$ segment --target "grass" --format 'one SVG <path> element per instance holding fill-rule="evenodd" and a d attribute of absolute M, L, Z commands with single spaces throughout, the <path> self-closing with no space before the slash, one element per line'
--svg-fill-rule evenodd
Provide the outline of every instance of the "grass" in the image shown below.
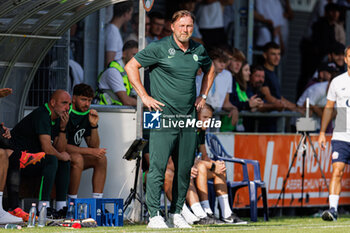
<path fill-rule="evenodd" d="M 102 227 L 92 228 L 72 229 L 60 227 L 30 228 L 24 228 L 21 230 L 16 230 L 0 229 L 0 232 L 24 232 L 41 233 L 39 232 L 48 233 L 52 233 L 89 232 L 93 233 L 126 232 L 234 232 L 245 233 L 254 232 L 265 233 L 263 232 L 272 233 L 297 233 L 301 232 L 314 233 L 318 232 L 339 233 L 350 232 L 350 215 L 344 215 L 336 222 L 327 222 L 323 221 L 319 218 L 305 217 L 279 217 L 271 218 L 270 222 L 265 222 L 260 218 L 258 222 L 240 226 L 236 225 L 224 225 L 196 226 L 191 229 L 176 229 L 154 230 L 147 229 L 145 224 L 135 225 L 127 224 L 123 227 Z"/>

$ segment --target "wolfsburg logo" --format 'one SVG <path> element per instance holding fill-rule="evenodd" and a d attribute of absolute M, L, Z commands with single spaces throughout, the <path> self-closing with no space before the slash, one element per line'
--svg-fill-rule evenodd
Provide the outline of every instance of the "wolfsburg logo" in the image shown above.
<path fill-rule="evenodd" d="M 156 112 L 144 112 L 144 128 L 147 129 L 171 128 L 203 128 L 201 127 L 210 128 L 220 128 L 221 126 L 221 121 L 213 118 L 211 118 L 205 121 L 201 121 L 196 119 L 191 118 L 183 119 L 184 118 L 179 119 L 173 116 L 169 116 L 166 118 L 161 119 L 160 116 L 163 114 L 158 111 Z"/>

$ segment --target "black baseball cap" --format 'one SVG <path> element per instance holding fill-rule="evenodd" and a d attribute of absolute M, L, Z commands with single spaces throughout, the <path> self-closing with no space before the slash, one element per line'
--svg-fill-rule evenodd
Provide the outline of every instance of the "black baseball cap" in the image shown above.
<path fill-rule="evenodd" d="M 324 62 L 323 64 L 322 62 L 318 68 L 318 72 L 325 71 L 327 71 L 332 74 L 333 73 L 337 72 L 337 67 L 335 63 L 331 62 Z"/>
<path fill-rule="evenodd" d="M 345 47 L 342 43 L 336 42 L 335 42 L 331 45 L 330 50 L 330 52 L 338 55 L 344 54 L 345 48 Z"/>

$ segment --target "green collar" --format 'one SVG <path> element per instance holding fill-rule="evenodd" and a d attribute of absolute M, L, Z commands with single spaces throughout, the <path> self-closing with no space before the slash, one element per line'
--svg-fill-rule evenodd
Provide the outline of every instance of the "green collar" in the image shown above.
<path fill-rule="evenodd" d="M 81 116 L 89 114 L 90 110 L 88 110 L 85 112 L 80 112 L 76 110 L 73 109 L 71 104 L 70 107 L 69 113 L 72 112 L 77 115 L 81 115 Z"/>
<path fill-rule="evenodd" d="M 46 104 L 44 105 L 49 113 L 50 119 L 52 114 L 52 113 L 48 105 L 48 103 L 44 103 Z M 51 124 L 52 126 L 55 125 L 55 121 L 52 121 L 51 119 Z"/>
<path fill-rule="evenodd" d="M 174 37 L 173 33 L 170 37 L 169 35 L 170 39 L 170 44 L 177 50 L 181 50 L 182 52 L 187 53 L 191 51 L 195 48 L 194 43 L 190 38 L 189 42 L 189 46 L 187 50 L 185 51 L 187 52 L 185 52 L 181 49 L 179 47 L 175 41 L 173 35 Z"/>

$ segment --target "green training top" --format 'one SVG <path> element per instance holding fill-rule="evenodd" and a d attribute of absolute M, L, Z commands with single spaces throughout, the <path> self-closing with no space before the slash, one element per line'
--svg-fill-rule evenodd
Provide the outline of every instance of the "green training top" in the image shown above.
<path fill-rule="evenodd" d="M 135 59 L 144 67 L 150 67 L 150 82 L 152 97 L 165 104 L 163 114 L 191 114 L 194 109 L 194 105 L 196 97 L 196 75 L 199 68 L 201 68 L 205 74 L 209 71 L 211 64 L 211 60 L 202 44 L 190 40 L 188 50 L 185 52 L 179 48 L 172 35 L 157 41 L 151 43 L 144 49 L 135 55 Z"/>

